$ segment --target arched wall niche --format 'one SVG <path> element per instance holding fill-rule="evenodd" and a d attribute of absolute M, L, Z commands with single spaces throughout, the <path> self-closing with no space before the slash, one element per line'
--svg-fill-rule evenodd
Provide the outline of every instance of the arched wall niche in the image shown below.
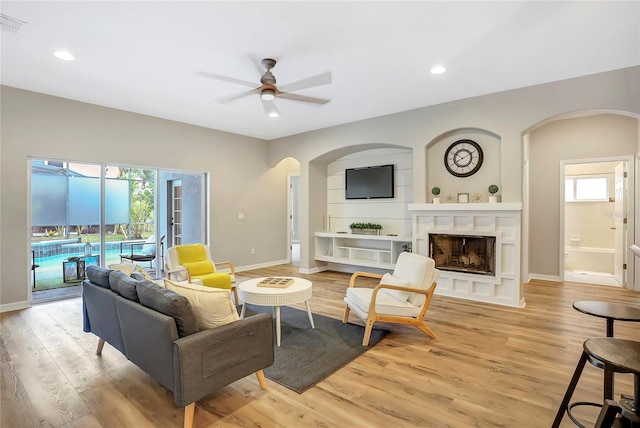
<path fill-rule="evenodd" d="M 304 273 L 315 271 L 325 262 L 315 262 L 313 248 L 315 240 L 314 236 L 315 232 L 329 229 L 328 206 L 328 166 L 339 159 L 362 152 L 373 150 L 389 150 L 400 149 L 411 150 L 411 147 L 388 143 L 365 143 L 337 148 L 321 154 L 308 161 L 302 161 L 300 167 L 300 205 L 301 209 L 300 230 L 301 241 L 300 246 L 300 270 Z M 412 159 L 412 169 L 414 160 Z"/>
<path fill-rule="evenodd" d="M 560 168 L 561 162 L 618 158 L 635 159 L 635 165 L 630 165 L 632 183 L 637 190 L 640 184 L 638 178 L 640 143 L 640 114 L 610 109 L 589 109 L 558 114 L 540 121 L 525 129 L 522 134 L 523 218 L 523 273 L 525 282 L 532 278 L 555 280 L 561 279 L 560 271 L 561 243 L 561 211 L 560 190 L 562 173 Z M 638 215 L 632 215 L 628 227 L 632 228 L 636 243 L 640 240 Z M 635 278 L 629 278 L 638 290 L 640 285 L 638 262 L 636 261 Z M 630 207 L 632 212 L 639 212 L 637 196 Z"/>
<path fill-rule="evenodd" d="M 502 189 L 502 149 L 501 136 L 489 130 L 475 127 L 463 127 L 444 132 L 426 144 L 425 151 L 426 179 L 426 201 L 430 201 L 432 188 L 438 186 L 441 190 L 440 199 L 444 202 L 457 202 L 457 193 L 468 193 L 470 202 L 488 202 L 489 193 L 487 189 L 490 185 L 495 184 Z M 479 171 L 470 177 L 456 177 L 449 173 L 445 167 L 444 156 L 448 146 L 461 139 L 469 139 L 478 143 L 482 148 L 484 156 L 483 163 Z"/>

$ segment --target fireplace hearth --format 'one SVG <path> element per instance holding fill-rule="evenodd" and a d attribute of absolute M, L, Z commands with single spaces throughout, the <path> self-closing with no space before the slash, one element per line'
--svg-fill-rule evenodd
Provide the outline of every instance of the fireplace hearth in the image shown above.
<path fill-rule="evenodd" d="M 464 235 L 454 234 L 433 234 L 429 233 L 429 255 L 435 262 L 437 269 L 451 271 L 484 275 L 495 276 L 496 272 L 496 236 L 490 236 Z"/>

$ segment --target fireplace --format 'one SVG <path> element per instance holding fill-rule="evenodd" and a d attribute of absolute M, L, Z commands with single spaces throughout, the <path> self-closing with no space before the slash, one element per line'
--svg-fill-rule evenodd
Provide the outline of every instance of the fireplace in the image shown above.
<path fill-rule="evenodd" d="M 436 268 L 442 270 L 493 276 L 496 274 L 496 236 L 490 236 L 469 235 L 453 234 L 435 234 L 429 233 L 429 256 L 435 260 Z"/>
<path fill-rule="evenodd" d="M 524 307 L 526 303 L 523 294 L 521 275 L 521 218 L 522 204 L 514 202 L 503 202 L 499 203 L 479 203 L 409 204 L 409 209 L 412 213 L 413 253 L 433 257 L 437 262 L 440 273 L 437 282 L 436 295 L 455 297 L 516 307 Z M 450 236 L 457 241 L 446 244 L 434 243 L 431 236 Z M 473 248 L 475 238 L 488 238 L 487 247 Z"/>

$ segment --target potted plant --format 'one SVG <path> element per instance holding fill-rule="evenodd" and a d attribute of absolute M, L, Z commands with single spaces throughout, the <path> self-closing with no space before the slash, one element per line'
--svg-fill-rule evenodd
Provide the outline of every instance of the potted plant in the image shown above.
<path fill-rule="evenodd" d="M 497 201 L 497 196 L 495 196 L 495 193 L 497 193 L 499 189 L 499 188 L 497 185 L 493 184 L 488 187 L 488 190 L 491 195 L 489 198 L 489 202 L 492 203 L 496 203 Z"/>
<path fill-rule="evenodd" d="M 435 204 L 439 204 L 440 203 L 440 199 L 438 195 L 439 195 L 441 191 L 440 188 L 436 186 L 437 187 L 433 187 L 431 190 L 432 195 L 434 195 L 433 199 L 433 203 Z"/>
<path fill-rule="evenodd" d="M 382 228 L 381 224 L 367 223 L 353 223 L 349 226 L 352 234 L 362 234 L 375 235 L 379 235 Z"/>

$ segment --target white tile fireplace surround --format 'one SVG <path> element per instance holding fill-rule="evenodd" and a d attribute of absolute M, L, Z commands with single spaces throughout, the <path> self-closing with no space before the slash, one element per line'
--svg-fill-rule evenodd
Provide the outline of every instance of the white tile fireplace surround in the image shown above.
<path fill-rule="evenodd" d="M 469 237 L 495 237 L 495 274 L 483 274 L 441 269 L 435 294 L 443 295 L 516 307 L 524 307 L 525 303 L 520 278 L 521 236 L 521 203 L 454 203 L 450 204 L 409 204 L 408 208 L 412 213 L 412 226 L 413 252 L 429 256 L 429 234 L 459 235 Z"/>

